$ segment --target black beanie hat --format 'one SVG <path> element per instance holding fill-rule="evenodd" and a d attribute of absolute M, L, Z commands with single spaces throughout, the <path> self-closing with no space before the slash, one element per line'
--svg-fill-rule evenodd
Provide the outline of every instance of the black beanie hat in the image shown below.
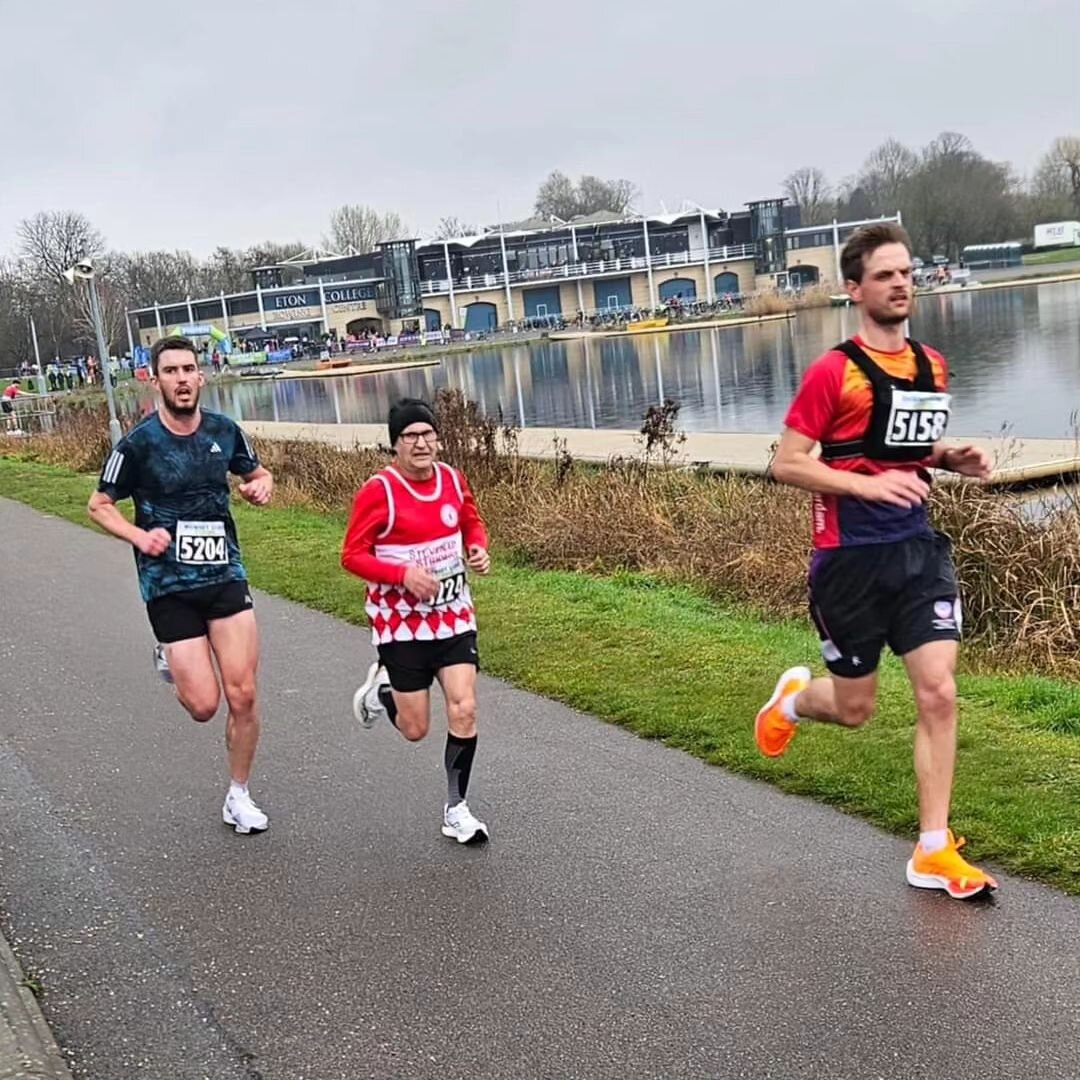
<path fill-rule="evenodd" d="M 435 413 L 427 403 L 419 399 L 409 398 L 403 398 L 392 404 L 389 413 L 388 422 L 390 442 L 391 446 L 395 444 L 402 431 L 411 424 L 419 422 L 428 422 L 433 428 L 438 429 Z"/>

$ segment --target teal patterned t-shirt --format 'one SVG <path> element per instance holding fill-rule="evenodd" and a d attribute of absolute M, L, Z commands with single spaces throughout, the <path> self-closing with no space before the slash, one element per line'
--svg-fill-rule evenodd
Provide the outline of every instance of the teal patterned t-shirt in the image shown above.
<path fill-rule="evenodd" d="M 134 550 L 142 598 L 147 602 L 165 595 L 246 579 L 229 504 L 228 472 L 245 477 L 259 467 L 257 456 L 246 435 L 234 421 L 224 415 L 202 411 L 199 428 L 190 436 L 173 435 L 163 424 L 156 412 L 133 427 L 111 452 L 102 469 L 98 490 L 116 502 L 131 497 L 135 506 L 135 523 L 146 531 L 158 527 L 168 530 L 174 541 L 163 554 L 155 558 Z"/>

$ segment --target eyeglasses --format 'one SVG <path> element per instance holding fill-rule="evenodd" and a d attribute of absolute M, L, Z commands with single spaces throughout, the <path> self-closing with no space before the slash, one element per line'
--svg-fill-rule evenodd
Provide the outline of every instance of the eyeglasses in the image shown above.
<path fill-rule="evenodd" d="M 403 433 L 399 436 L 405 445 L 414 447 L 422 440 L 429 444 L 435 444 L 438 440 L 438 433 L 433 430 L 418 432 L 409 432 Z"/>

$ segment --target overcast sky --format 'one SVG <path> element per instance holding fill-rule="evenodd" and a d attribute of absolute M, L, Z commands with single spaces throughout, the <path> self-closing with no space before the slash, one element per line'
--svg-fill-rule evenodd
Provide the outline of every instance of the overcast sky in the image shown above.
<path fill-rule="evenodd" d="M 424 0 L 0 0 L 0 39 L 5 43 L 0 112 L 0 254 L 12 253 L 17 221 L 42 209 L 80 209 L 118 249 L 185 248 L 203 255 L 219 243 L 236 247 L 268 239 L 319 242 L 333 207 L 351 201 L 399 212 L 417 236 L 451 213 L 474 225 L 526 216 L 539 183 L 551 169 L 632 179 L 642 191 L 641 209 L 677 208 L 683 198 L 730 210 L 778 192 L 784 175 L 803 164 L 819 165 L 835 181 L 857 170 L 868 151 L 890 135 L 918 148 L 944 129 L 965 132 L 983 154 L 1029 172 L 1056 135 L 1080 131 L 1080 3 L 1075 0 L 853 0 L 748 2 L 603 0 Z"/>

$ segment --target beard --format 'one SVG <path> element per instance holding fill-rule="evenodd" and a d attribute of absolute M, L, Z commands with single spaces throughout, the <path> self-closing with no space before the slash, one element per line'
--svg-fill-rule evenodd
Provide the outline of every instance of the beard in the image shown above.
<path fill-rule="evenodd" d="M 869 314 L 872 320 L 882 326 L 890 327 L 902 324 L 910 317 L 908 313 L 902 315 L 889 311 L 883 312 L 874 312 Z"/>
<path fill-rule="evenodd" d="M 902 315 L 890 306 L 883 304 L 881 306 L 867 309 L 867 315 L 880 326 L 891 327 L 904 323 L 910 317 L 913 305 L 909 300 L 906 310 Z"/>
<path fill-rule="evenodd" d="M 193 416 L 199 405 L 200 389 L 197 385 L 192 391 L 190 404 L 181 404 L 177 401 L 175 396 L 162 390 L 162 402 L 169 413 L 177 417 L 188 417 Z"/>

